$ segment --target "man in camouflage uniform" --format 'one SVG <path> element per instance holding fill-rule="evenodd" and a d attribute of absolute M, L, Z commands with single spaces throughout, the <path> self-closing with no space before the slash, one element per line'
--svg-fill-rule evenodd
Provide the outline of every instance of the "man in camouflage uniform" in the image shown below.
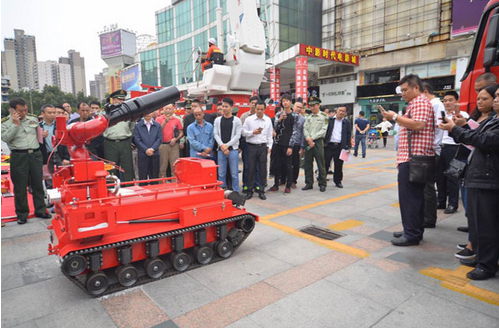
<path fill-rule="evenodd" d="M 313 161 L 315 157 L 318 168 L 319 175 L 318 178 L 318 182 L 321 192 L 325 192 L 327 184 L 324 157 L 324 138 L 327 132 L 328 120 L 328 116 L 320 111 L 321 98 L 311 96 L 308 102 L 311 107 L 311 114 L 307 114 L 303 128 L 303 132 L 305 140 L 305 144 L 301 146 L 305 148 L 305 186 L 301 190 L 308 190 L 313 188 L 313 177 L 314 173 L 313 168 Z"/>
<path fill-rule="evenodd" d="M 38 119 L 34 116 L 28 114 L 27 105 L 25 101 L 21 98 L 15 98 L 10 101 L 10 106 L 12 109 L 12 114 L 2 120 L 1 137 L 4 142 L 6 142 L 11 151 L 10 163 L 11 177 L 14 187 L 15 206 L 17 219 L 18 224 L 25 224 L 29 215 L 29 210 L 27 194 L 28 181 L 32 189 L 32 193 L 36 216 L 44 219 L 51 218 L 51 215 L 46 212 L 46 205 L 44 200 L 43 177 L 42 169 L 43 163 L 43 156 L 40 150 L 39 140 L 37 136 L 37 130 L 39 127 Z"/>

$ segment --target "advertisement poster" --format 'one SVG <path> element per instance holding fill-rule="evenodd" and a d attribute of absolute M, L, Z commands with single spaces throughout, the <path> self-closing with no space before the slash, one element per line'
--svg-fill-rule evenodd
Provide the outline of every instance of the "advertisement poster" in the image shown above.
<path fill-rule="evenodd" d="M 139 66 L 138 64 L 126 68 L 122 70 L 121 77 L 121 87 L 123 90 L 130 91 L 138 91 L 142 90 L 140 86 L 139 78 L 140 76 L 139 70 Z"/>
<path fill-rule="evenodd" d="M 478 26 L 482 12 L 489 0 L 454 0 L 453 3 L 452 16 L 453 20 L 452 29 L 452 36 L 455 36 L 475 31 Z"/>
<path fill-rule="evenodd" d="M 101 57 L 105 57 L 118 56 L 122 54 L 121 43 L 121 31 L 112 32 L 100 35 Z"/>
<path fill-rule="evenodd" d="M 121 79 L 122 69 L 124 69 L 120 66 L 109 66 L 108 69 L 108 80 L 107 82 L 109 86 L 109 93 L 112 93 L 122 88 L 121 85 Z"/>

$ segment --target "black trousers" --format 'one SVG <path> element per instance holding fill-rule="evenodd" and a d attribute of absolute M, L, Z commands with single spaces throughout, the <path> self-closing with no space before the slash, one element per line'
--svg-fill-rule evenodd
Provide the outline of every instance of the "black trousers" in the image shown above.
<path fill-rule="evenodd" d="M 138 160 L 139 180 L 153 179 L 157 179 L 159 176 L 160 156 L 145 156 L 139 155 Z M 141 185 L 145 185 L 148 183 L 141 183 Z"/>
<path fill-rule="evenodd" d="M 30 185 L 32 189 L 32 196 L 36 215 L 41 215 L 46 213 L 46 206 L 44 198 L 43 179 L 43 174 L 42 170 L 43 164 L 43 157 L 41 152 L 38 150 L 31 153 L 25 153 L 12 151 L 10 156 L 10 174 L 14 188 L 14 198 L 16 215 L 18 219 L 27 219 L 29 215 L 29 211 L 27 187 Z"/>
<path fill-rule="evenodd" d="M 325 168 L 327 173 L 330 169 L 331 161 L 334 160 L 334 173 L 333 180 L 335 184 L 341 183 L 343 178 L 343 160 L 339 159 L 341 152 L 341 144 L 328 143 L 325 147 L 324 155 L 325 159 Z"/>
<path fill-rule="evenodd" d="M 424 222 L 431 225 L 436 224 L 437 218 L 437 195 L 435 187 L 435 180 L 426 184 L 424 190 L 425 209 Z"/>
<path fill-rule="evenodd" d="M 383 138 L 383 146 L 386 147 L 387 142 L 388 130 L 387 132 L 383 132 L 382 134 Z"/>
<path fill-rule="evenodd" d="M 293 172 L 293 177 L 292 181 L 295 185 L 297 182 L 300 170 L 300 154 L 301 146 L 299 145 L 295 145 L 293 148 L 292 160 Z"/>
<path fill-rule="evenodd" d="M 405 238 L 412 241 L 421 239 L 424 232 L 424 215 L 425 207 L 424 194 L 425 184 L 413 183 L 409 181 L 409 162 L 398 164 L 398 189 L 401 217 L 404 230 L 403 234 Z"/>
<path fill-rule="evenodd" d="M 267 157 L 268 149 L 265 144 L 260 145 L 256 145 L 247 143 L 248 158 L 247 157 L 248 165 L 248 175 L 247 186 L 249 191 L 252 191 L 255 186 L 255 180 L 257 172 L 258 171 L 259 175 L 259 181 L 266 181 L 267 175 Z M 260 187 L 260 191 L 262 192 L 265 190 L 265 186 L 263 183 Z M 256 169 L 258 166 L 259 170 Z"/>
<path fill-rule="evenodd" d="M 470 221 L 474 221 L 474 225 L 470 225 L 470 229 L 476 229 L 476 237 L 477 235 L 476 245 L 473 245 L 478 261 L 477 267 L 489 273 L 494 273 L 498 271 L 499 251 L 499 190 L 492 190 L 468 188 L 468 194 L 467 198 L 468 208 L 468 214 Z"/>
<path fill-rule="evenodd" d="M 283 173 L 285 173 L 286 179 L 286 188 L 290 188 L 293 182 L 293 173 L 292 160 L 292 156 L 287 156 L 286 153 L 289 146 L 285 145 L 274 144 L 273 149 L 275 149 L 274 169 L 275 183 L 274 185 L 278 187 L 279 183 L 283 176 Z"/>
<path fill-rule="evenodd" d="M 439 161 L 437 164 L 437 177 L 438 199 L 438 203 L 443 206 L 447 206 L 447 202 L 449 206 L 454 206 L 457 210 L 459 199 L 459 192 L 460 188 L 458 179 L 447 177 L 443 173 L 448 167 L 451 161 L 454 157 L 459 146 L 460 145 L 443 145 L 440 156 Z"/>

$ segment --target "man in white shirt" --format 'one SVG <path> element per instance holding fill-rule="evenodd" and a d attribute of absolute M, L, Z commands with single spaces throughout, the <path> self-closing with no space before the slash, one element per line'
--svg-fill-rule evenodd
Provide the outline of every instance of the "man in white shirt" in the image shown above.
<path fill-rule="evenodd" d="M 444 209 L 446 214 L 450 214 L 456 212 L 458 208 L 459 196 L 459 183 L 458 179 L 445 176 L 443 173 L 448 167 L 450 162 L 454 157 L 459 146 L 460 145 L 455 143 L 453 138 L 448 135 L 448 131 L 443 131 L 441 150 L 439 161 L 437 168 L 437 175 L 439 178 L 437 179 L 438 199 L 438 203 L 437 208 Z M 453 90 L 445 93 L 443 102 L 446 112 L 446 119 L 451 120 L 454 114 L 456 114 L 456 106 L 457 108 L 457 114 L 463 115 L 466 119 L 470 116 L 465 112 L 460 112 L 458 104 L 459 94 Z"/>
<path fill-rule="evenodd" d="M 253 195 L 253 190 L 255 179 L 257 163 L 259 168 L 259 181 L 267 181 L 267 154 L 269 154 L 272 148 L 273 142 L 273 129 L 271 119 L 265 115 L 265 109 L 266 105 L 262 100 L 256 103 L 255 115 L 247 117 L 243 126 L 242 134 L 246 139 L 248 150 L 248 191 L 246 195 L 246 199 L 251 199 Z M 264 191 L 265 186 L 263 184 L 258 191 L 260 199 L 265 200 L 266 198 Z"/>
<path fill-rule="evenodd" d="M 439 98 L 435 96 L 433 86 L 428 82 L 423 82 L 424 95 L 430 102 L 433 108 L 434 120 L 433 118 L 435 132 L 434 143 L 434 148 L 436 156 L 436 166 L 438 166 L 438 158 L 440 154 L 443 132 L 438 126 L 442 122 L 442 115 L 445 115 L 445 108 Z M 425 205 L 424 228 L 435 228 L 437 219 L 437 194 L 435 188 L 435 180 L 426 184 L 424 192 Z M 434 179 L 439 179 L 436 175 Z"/>
<path fill-rule="evenodd" d="M 328 171 L 332 160 L 334 160 L 334 182 L 337 188 L 343 188 L 342 182 L 343 176 L 343 162 L 340 158 L 341 151 L 344 150 L 350 153 L 351 143 L 352 123 L 346 119 L 347 111 L 347 107 L 339 107 L 334 118 L 329 118 L 329 122 L 325 139 L 325 161 L 326 171 Z"/>

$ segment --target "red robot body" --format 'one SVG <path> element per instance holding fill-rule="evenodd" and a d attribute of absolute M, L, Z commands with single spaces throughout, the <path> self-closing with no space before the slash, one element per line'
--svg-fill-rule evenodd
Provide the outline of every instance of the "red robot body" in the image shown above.
<path fill-rule="evenodd" d="M 66 128 L 64 117 L 58 117 L 56 141 L 68 146 L 71 156 L 71 164 L 59 168 L 53 175 L 54 189 L 49 191 L 49 198 L 55 205 L 56 213 L 49 228 L 52 232 L 48 252 L 60 256 L 62 272 L 91 295 L 98 296 L 141 284 L 229 257 L 252 231 L 258 217 L 244 210 L 244 198 L 235 193 L 223 190 L 217 180 L 217 165 L 212 161 L 193 158 L 181 158 L 175 164 L 173 170 L 176 178 L 149 180 L 121 183 L 117 177 L 108 174 L 104 161 L 92 161 L 84 144 L 104 131 L 107 126 L 125 120 L 139 118 L 138 114 L 149 113 L 174 100 L 178 93 L 177 88 L 168 88 L 127 102 L 92 121 L 72 124 Z"/>

